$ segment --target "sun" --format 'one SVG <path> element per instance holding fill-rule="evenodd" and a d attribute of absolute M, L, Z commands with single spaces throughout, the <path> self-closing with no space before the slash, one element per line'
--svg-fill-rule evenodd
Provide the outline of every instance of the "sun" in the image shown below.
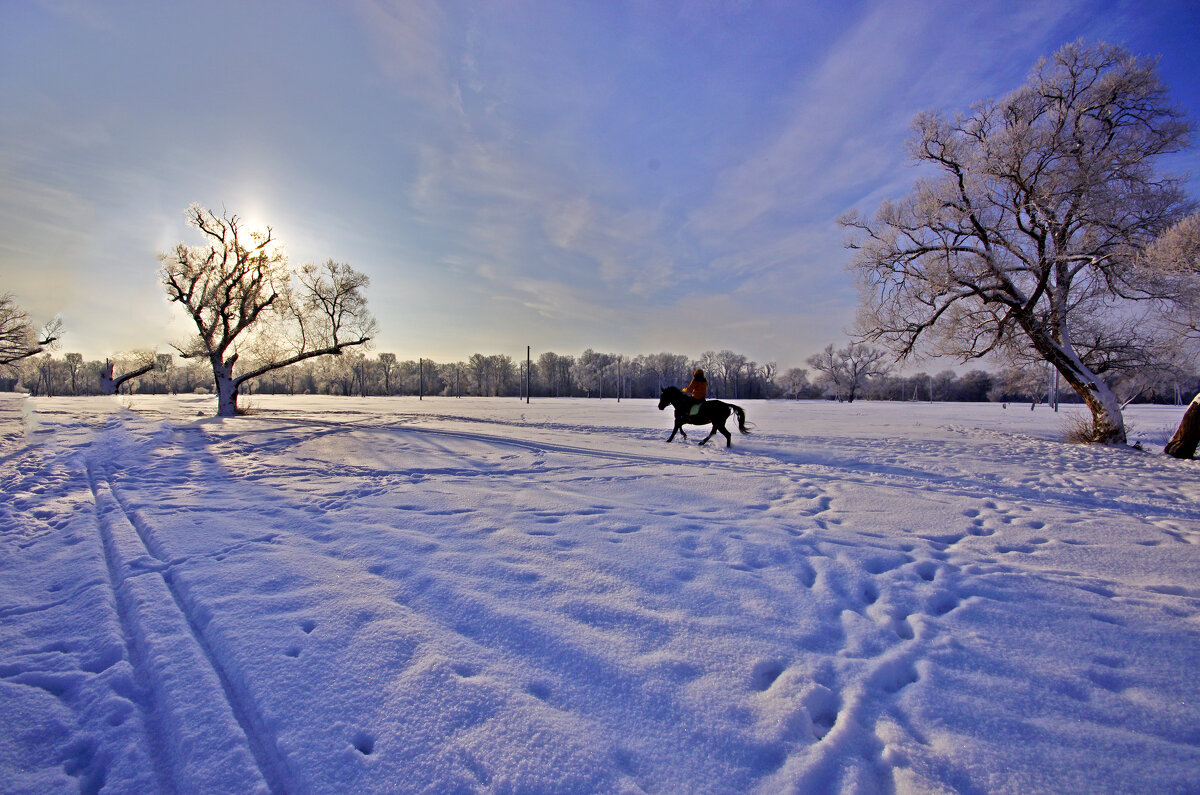
<path fill-rule="evenodd" d="M 283 244 L 274 228 L 265 222 L 261 221 L 259 215 L 236 215 L 237 236 L 240 245 L 250 250 L 254 250 L 266 243 L 262 251 L 270 257 L 282 250 Z"/>

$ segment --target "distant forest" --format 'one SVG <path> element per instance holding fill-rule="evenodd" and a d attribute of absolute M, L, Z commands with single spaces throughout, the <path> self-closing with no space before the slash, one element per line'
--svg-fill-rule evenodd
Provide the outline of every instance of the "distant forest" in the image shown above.
<path fill-rule="evenodd" d="M 542 352 L 530 362 L 528 382 L 531 397 L 638 398 L 657 398 L 664 385 L 686 385 L 696 367 L 706 370 L 710 399 L 843 399 L 841 387 L 827 373 L 796 367 L 780 372 L 774 362 L 759 364 L 731 351 L 706 352 L 697 359 L 675 352 L 626 356 L 587 350 L 576 356 Z M 526 360 L 503 354 L 474 354 L 464 361 L 440 364 L 427 359 L 401 360 L 389 352 L 372 356 L 348 351 L 340 356 L 321 357 L 268 373 L 250 382 L 247 394 L 319 394 L 349 396 L 425 395 L 523 397 L 526 389 Z M 1046 402 L 1054 398 L 1054 378 L 1044 364 L 1006 368 L 993 372 L 974 369 L 961 375 L 951 370 L 909 375 L 881 374 L 864 377 L 856 389 L 858 399 L 875 400 Z M 41 396 L 102 394 L 100 379 L 109 362 L 86 361 L 78 354 L 67 353 L 61 357 L 44 355 L 27 359 L 15 373 L 0 373 L 0 391 L 18 390 Z M 118 358 L 112 365 L 115 376 L 154 360 L 155 369 L 122 385 L 121 394 L 205 393 L 213 391 L 213 372 L 207 361 L 182 360 L 172 354 L 141 354 Z M 1153 373 L 1112 384 L 1125 401 L 1179 404 L 1200 390 L 1200 377 Z M 1057 393 L 1061 403 L 1080 401 L 1064 383 Z"/>

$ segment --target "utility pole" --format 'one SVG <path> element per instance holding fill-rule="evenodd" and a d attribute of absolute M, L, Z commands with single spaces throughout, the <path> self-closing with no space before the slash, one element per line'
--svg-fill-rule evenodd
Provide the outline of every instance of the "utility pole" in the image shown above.
<path fill-rule="evenodd" d="M 1058 412 L 1059 396 L 1059 372 L 1051 363 L 1047 362 L 1047 392 L 1048 404 L 1052 407 L 1055 412 Z"/>

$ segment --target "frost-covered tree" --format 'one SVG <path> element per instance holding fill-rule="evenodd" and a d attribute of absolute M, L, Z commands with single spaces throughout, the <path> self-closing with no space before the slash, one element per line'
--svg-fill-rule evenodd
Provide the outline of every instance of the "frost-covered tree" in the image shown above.
<path fill-rule="evenodd" d="M 1193 342 L 1200 340 L 1200 214 L 1192 214 L 1169 229 L 1147 248 L 1142 263 L 1143 276 L 1150 283 L 1152 292 L 1170 297 L 1166 315 L 1185 338 Z M 1200 440 L 1200 393 L 1193 398 L 1174 435 L 1165 448 L 1166 453 L 1178 458 L 1191 458 L 1195 456 Z"/>
<path fill-rule="evenodd" d="M 0 298 L 0 366 L 9 366 L 53 347 L 61 333 L 62 326 L 61 319 L 56 317 L 39 330 L 35 330 L 31 325 L 27 313 L 20 308 L 11 294 L 2 294 Z"/>
<path fill-rule="evenodd" d="M 602 398 L 605 393 L 604 382 L 608 369 L 615 364 L 616 358 L 613 354 L 597 352 L 589 348 L 576 357 L 571 369 L 571 377 L 589 396 L 596 395 Z"/>
<path fill-rule="evenodd" d="M 863 329 L 867 339 L 886 343 L 904 358 L 925 343 L 932 353 L 954 355 L 964 361 L 1006 349 L 1022 349 L 1051 363 L 1091 410 L 1094 441 L 1123 444 L 1126 435 L 1119 402 L 1103 377 L 1113 353 L 1128 354 L 1132 298 L 1148 297 L 1136 279 L 1139 253 L 1193 209 L 1180 179 L 1159 171 L 1156 160 L 1186 147 L 1192 126 L 1168 101 L 1154 64 L 1115 46 L 1073 43 L 1036 65 L 1027 83 L 1002 99 L 981 102 L 965 115 L 920 114 L 914 122 L 912 156 L 934 172 L 901 200 L 882 204 L 871 219 L 850 212 L 841 222 L 854 232 L 850 242 L 864 294 Z"/>
<path fill-rule="evenodd" d="M 218 395 L 218 416 L 236 415 L 239 387 L 252 378 L 315 357 L 340 354 L 349 347 L 368 344 L 376 326 L 363 293 L 370 280 L 347 265 L 329 260 L 321 266 L 306 265 L 298 269 L 291 267 L 269 228 L 264 232 L 246 230 L 237 214 L 218 214 L 194 204 L 187 210 L 187 222 L 205 238 L 201 246 L 178 244 L 172 252 L 160 254 L 161 276 L 170 301 L 181 304 L 195 323 L 199 334 L 187 344 L 176 346 L 181 356 L 210 361 Z M 235 372 L 243 355 L 249 364 Z"/>
<path fill-rule="evenodd" d="M 778 380 L 778 386 L 783 397 L 797 399 L 808 396 L 810 387 L 807 376 L 808 370 L 801 368 L 789 368 Z"/>
<path fill-rule="evenodd" d="M 537 364 L 537 370 L 544 380 L 548 393 L 555 396 L 570 395 L 572 390 L 572 368 L 575 363 L 574 357 L 561 355 L 551 352 L 547 352 L 540 355 Z"/>
<path fill-rule="evenodd" d="M 70 389 L 72 395 L 76 395 L 80 394 L 79 389 L 78 378 L 84 361 L 82 355 L 78 353 L 66 353 L 64 359 L 70 379 L 71 385 Z"/>
<path fill-rule="evenodd" d="M 465 362 L 456 362 L 443 365 L 438 368 L 440 377 L 445 383 L 445 394 L 449 396 L 462 397 L 469 377 L 469 365 Z"/>
<path fill-rule="evenodd" d="M 839 397 L 852 403 L 859 391 L 866 383 L 867 379 L 876 376 L 885 375 L 889 369 L 883 360 L 887 357 L 885 352 L 860 343 L 852 343 L 836 351 L 831 343 L 820 353 L 807 358 L 807 364 L 821 374 L 821 378 L 833 391 Z"/>
<path fill-rule="evenodd" d="M 1186 217 L 1160 235 L 1146 250 L 1140 262 L 1139 283 L 1144 291 L 1161 299 L 1165 305 L 1163 315 L 1171 325 L 1193 341 L 1200 340 L 1200 214 L 1193 214 Z"/>

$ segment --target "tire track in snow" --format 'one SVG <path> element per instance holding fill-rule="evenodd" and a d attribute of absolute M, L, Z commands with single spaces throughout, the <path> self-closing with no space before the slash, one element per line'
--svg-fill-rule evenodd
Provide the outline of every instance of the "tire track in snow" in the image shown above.
<path fill-rule="evenodd" d="M 168 748 L 155 749 L 181 791 L 289 792 L 296 788 L 288 785 L 294 781 L 248 696 L 240 692 L 182 593 L 165 552 L 140 517 L 122 501 L 106 475 L 98 475 L 89 462 L 87 470 L 115 596 L 121 611 L 127 646 L 138 651 L 141 672 L 149 682 L 151 720 L 161 728 L 177 750 L 173 755 Z M 221 694 L 215 702 L 211 697 L 213 692 Z"/>
<path fill-rule="evenodd" d="M 153 673 L 146 659 L 146 654 L 129 601 L 129 594 L 122 587 L 124 579 L 113 533 L 111 529 L 102 516 L 96 479 L 90 464 L 86 469 L 86 478 L 95 503 L 94 511 L 102 549 L 127 658 L 137 675 L 138 682 L 144 684 L 153 679 Z M 160 741 L 154 743 L 155 735 L 165 734 L 153 687 L 143 687 L 137 695 L 137 703 L 143 713 L 143 719 L 153 734 L 149 738 L 150 756 L 160 781 L 170 782 L 173 778 L 167 752 Z"/>

